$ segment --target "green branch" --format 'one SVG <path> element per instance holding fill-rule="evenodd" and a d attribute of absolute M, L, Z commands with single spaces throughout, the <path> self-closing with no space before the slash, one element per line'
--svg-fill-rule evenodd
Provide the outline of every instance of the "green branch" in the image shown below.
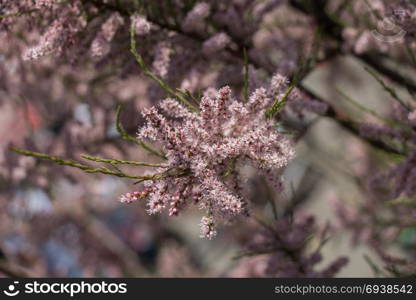
<path fill-rule="evenodd" d="M 141 176 L 144 178 L 142 178 L 134 183 L 134 184 L 138 184 L 143 182 L 147 180 L 157 180 L 162 179 L 168 177 L 182 177 L 190 175 L 190 170 L 180 166 L 175 168 L 171 168 L 164 172 L 155 174 L 148 176 Z"/>
<path fill-rule="evenodd" d="M 122 109 L 122 105 L 118 105 L 116 112 L 116 127 L 117 131 L 121 136 L 122 138 L 135 144 L 141 147 L 147 151 L 165 160 L 167 159 L 164 153 L 161 153 L 145 143 L 129 135 L 124 129 L 121 123 L 120 118 Z"/>
<path fill-rule="evenodd" d="M 41 12 L 41 9 L 37 8 L 33 8 L 25 10 L 24 10 L 13 13 L 8 14 L 0 15 L 0 19 L 12 17 L 18 17 L 23 15 L 30 14 L 34 12 Z M 68 0 L 64 0 L 55 4 L 60 5 L 66 4 L 70 1 Z"/>
<path fill-rule="evenodd" d="M 92 167 L 73 160 L 66 160 L 59 157 L 53 156 L 47 154 L 36 152 L 29 151 L 12 147 L 11 146 L 11 150 L 19 154 L 32 157 L 48 160 L 53 162 L 59 165 L 68 166 L 76 168 L 88 173 L 97 173 L 119 177 L 121 178 L 138 179 L 142 181 L 151 180 L 162 178 L 163 174 L 167 172 L 143 176 L 130 175 L 120 171 L 113 171 L 105 167 L 93 168 Z"/>
<path fill-rule="evenodd" d="M 167 93 L 186 105 L 190 110 L 194 112 L 198 112 L 198 108 L 196 107 L 183 96 L 175 92 L 169 85 L 164 82 L 164 80 L 149 70 L 144 61 L 142 56 L 138 53 L 137 49 L 137 45 L 135 37 L 135 33 L 134 24 L 131 25 L 130 32 L 130 51 L 134 56 L 136 61 L 140 67 L 143 71 L 144 75 L 153 80 Z"/>
<path fill-rule="evenodd" d="M 295 87 L 295 85 L 291 85 L 293 86 L 290 86 L 282 98 L 282 99 L 277 98 L 272 106 L 266 113 L 266 118 L 270 119 L 274 117 L 284 106 L 286 103 L 288 99 L 288 98 Z"/>
<path fill-rule="evenodd" d="M 344 99 L 350 103 L 358 109 L 371 115 L 387 125 L 394 127 L 400 126 L 400 124 L 398 124 L 394 121 L 387 119 L 380 115 L 375 111 L 361 104 L 357 101 L 353 99 L 345 93 L 338 88 L 336 87 L 335 89 L 337 93 L 341 95 Z"/>
<path fill-rule="evenodd" d="M 229 176 L 235 171 L 236 165 L 238 158 L 239 157 L 236 157 L 232 158 L 228 166 L 227 167 L 226 171 L 224 172 L 222 176 L 223 178 L 227 178 Z"/>
<path fill-rule="evenodd" d="M 411 111 L 411 109 L 408 104 L 403 101 L 398 95 L 396 91 L 391 87 L 386 84 L 380 77 L 376 72 L 371 69 L 367 67 L 364 67 L 365 71 L 366 71 L 382 86 L 384 90 L 388 93 L 405 108 L 410 111 Z"/>
<path fill-rule="evenodd" d="M 81 157 L 88 160 L 96 162 L 109 163 L 107 164 L 118 165 L 116 164 L 129 165 L 142 166 L 153 167 L 168 168 L 169 166 L 161 164 L 155 164 L 140 162 L 134 161 L 130 161 L 115 159 L 108 159 L 97 157 L 82 154 Z"/>
<path fill-rule="evenodd" d="M 246 103 L 249 99 L 249 61 L 247 51 L 245 47 L 243 51 L 244 59 L 244 82 L 243 91 L 244 101 L 246 101 Z"/>

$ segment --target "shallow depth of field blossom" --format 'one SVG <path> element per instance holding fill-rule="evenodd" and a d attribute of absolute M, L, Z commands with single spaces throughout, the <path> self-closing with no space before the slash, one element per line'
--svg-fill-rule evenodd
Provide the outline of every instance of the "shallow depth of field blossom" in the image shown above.
<path fill-rule="evenodd" d="M 163 1 L 141 0 L 2 0 L 0 4 L 0 234 L 0 277 L 412 277 L 416 276 L 416 3 L 410 0 L 353 1 L 349 0 L 167 0 Z"/>
<path fill-rule="evenodd" d="M 248 204 L 242 193 L 244 184 L 236 168 L 245 165 L 251 165 L 267 172 L 276 186 L 280 185 L 279 179 L 276 175 L 282 167 L 286 166 L 294 154 L 287 139 L 276 131 L 274 121 L 265 119 L 266 109 L 272 101 L 272 97 L 268 96 L 265 89 L 257 89 L 246 104 L 234 99 L 230 88 L 224 87 L 217 91 L 211 91 L 201 99 L 198 112 L 189 111 L 175 100 L 169 98 L 161 101 L 160 109 L 174 120 L 168 119 L 154 107 L 144 110 L 143 115 L 148 124 L 140 130 L 138 135 L 140 139 L 147 138 L 163 143 L 168 162 L 166 168 L 178 170 L 178 174 L 146 182 L 140 197 L 148 197 L 148 210 L 150 214 L 157 213 L 168 207 L 170 216 L 178 215 L 182 209 L 193 202 L 203 209 L 211 216 L 208 223 L 204 218 L 201 223 L 202 236 L 215 236 L 214 215 L 227 218 L 249 214 Z M 129 192 L 121 198 L 122 203 L 135 201 Z M 156 169 L 155 175 L 164 169 Z M 278 189 L 274 192 L 279 193 Z"/>

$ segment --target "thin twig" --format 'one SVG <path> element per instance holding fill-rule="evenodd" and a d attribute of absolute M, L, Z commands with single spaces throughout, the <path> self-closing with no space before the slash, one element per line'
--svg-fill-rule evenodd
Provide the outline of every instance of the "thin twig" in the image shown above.
<path fill-rule="evenodd" d="M 365 112 L 373 116 L 382 122 L 390 126 L 395 126 L 400 125 L 395 123 L 395 122 L 385 118 L 373 110 L 361 104 L 357 101 L 356 101 L 349 96 L 338 88 L 335 88 L 336 92 L 341 95 L 344 99 L 353 105 L 360 110 Z"/>
<path fill-rule="evenodd" d="M 390 94 L 392 98 L 399 102 L 403 107 L 409 111 L 411 111 L 411 109 L 408 104 L 403 101 L 398 95 L 396 91 L 391 87 L 386 84 L 375 71 L 367 67 L 364 67 L 365 71 L 369 73 L 383 88 L 386 92 Z"/>
<path fill-rule="evenodd" d="M 266 118 L 270 119 L 272 118 L 283 108 L 287 101 L 292 91 L 294 90 L 295 86 L 296 85 L 291 85 L 288 89 L 284 95 L 281 99 L 277 98 L 276 99 L 274 103 L 269 109 L 266 113 Z"/>
<path fill-rule="evenodd" d="M 114 165 L 120 164 L 125 165 L 145 166 L 149 167 L 168 168 L 170 167 L 167 165 L 160 164 L 156 164 L 141 162 L 125 160 L 113 159 L 107 159 L 88 155 L 82 154 L 81 157 L 88 160 L 96 162 L 108 163 Z"/>
<path fill-rule="evenodd" d="M 53 156 L 47 154 L 36 152 L 29 151 L 12 147 L 11 150 L 22 155 L 44 159 L 55 162 L 59 165 L 69 166 L 77 168 L 82 170 L 88 173 L 99 173 L 119 177 L 121 178 L 138 179 L 142 181 L 152 180 L 156 180 L 168 176 L 172 176 L 168 172 L 164 172 L 150 175 L 139 176 L 131 175 L 118 171 L 113 171 L 105 167 L 93 168 L 87 165 L 77 162 L 73 160 L 66 160 L 59 157 Z"/>
<path fill-rule="evenodd" d="M 198 112 L 198 108 L 197 108 L 190 102 L 184 97 L 180 94 L 176 93 L 170 86 L 163 81 L 164 80 L 149 70 L 144 61 L 142 57 L 137 50 L 137 44 L 136 42 L 134 25 L 133 23 L 130 29 L 130 51 L 134 56 L 136 61 L 140 67 L 143 71 L 144 75 L 155 81 L 162 89 L 170 95 L 174 97 L 187 106 L 191 111 Z"/>
<path fill-rule="evenodd" d="M 135 144 L 138 145 L 147 151 L 157 156 L 166 160 L 167 159 L 164 153 L 161 153 L 145 143 L 129 135 L 124 129 L 121 123 L 120 116 L 121 118 L 122 105 L 118 105 L 116 111 L 116 127 L 117 131 L 121 136 L 122 138 Z"/>
<path fill-rule="evenodd" d="M 244 56 L 244 81 L 243 92 L 244 100 L 247 102 L 249 99 L 249 71 L 248 67 L 249 61 L 246 48 L 245 47 L 243 52 Z"/>

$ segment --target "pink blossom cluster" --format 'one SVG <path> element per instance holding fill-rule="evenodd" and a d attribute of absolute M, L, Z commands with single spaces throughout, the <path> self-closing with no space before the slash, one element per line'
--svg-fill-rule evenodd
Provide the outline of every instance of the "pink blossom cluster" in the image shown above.
<path fill-rule="evenodd" d="M 141 36 L 145 36 L 146 35 L 150 32 L 151 28 L 151 23 L 145 18 L 147 17 L 137 14 L 135 14 L 130 17 L 132 24 L 134 24 L 134 28 L 137 35 Z"/>
<path fill-rule="evenodd" d="M 36 0 L 35 3 L 35 7 L 40 9 L 43 8 L 49 8 L 54 7 L 52 6 L 58 2 L 57 0 Z"/>
<path fill-rule="evenodd" d="M 226 33 L 222 32 L 213 36 L 207 40 L 203 43 L 202 50 L 205 55 L 212 55 L 226 48 L 230 42 L 230 38 L 229 37 Z"/>
<path fill-rule="evenodd" d="M 75 206 L 56 217 L 59 222 L 68 223 L 68 212 L 76 219 L 69 223 L 85 225 L 76 211 L 93 211 L 92 218 L 104 207 L 116 207 L 111 178 L 98 179 L 99 185 L 87 174 L 79 174 L 68 166 L 57 176 L 56 169 L 15 158 L 8 148 L 12 145 L 71 159 L 82 153 L 129 159 L 116 166 L 111 163 L 102 167 L 111 174 L 143 179 L 138 190 L 121 196 L 122 204 L 145 200 L 149 214 L 165 212 L 170 216 L 178 216 L 192 205 L 205 212 L 200 222 L 201 236 L 210 239 L 217 235 L 217 226 L 258 212 L 268 206 L 267 200 L 277 200 L 274 215 L 281 219 L 271 231 L 253 235 L 246 229 L 250 224 L 246 218 L 236 232 L 253 240 L 252 254 L 274 250 L 245 261 L 240 272 L 246 276 L 332 276 L 346 261 L 341 259 L 322 271 L 316 271 L 321 254 L 307 252 L 308 236 L 319 231 L 309 217 L 302 216 L 294 221 L 283 216 L 294 214 L 328 184 L 316 184 L 315 177 L 332 182 L 335 172 L 350 179 L 356 202 L 337 204 L 336 213 L 344 231 L 351 230 L 355 242 L 368 244 L 388 265 L 399 266 L 403 263 L 380 251 L 390 245 L 407 251 L 406 255 L 414 260 L 416 179 L 416 84 L 411 75 L 415 65 L 415 2 L 409 0 L 339 1 L 231 0 L 227 1 L 207 0 L 124 1 L 114 0 L 2 0 L 0 6 L 0 36 L 5 42 L 0 44 L 0 119 L 2 126 L 0 149 L 0 180 L 7 191 L 0 194 L 3 215 L 0 219 L 6 237 L 17 227 L 9 212 L 22 206 L 15 195 L 34 185 L 47 195 L 68 178 L 80 188 L 58 193 L 81 201 L 54 201 L 53 205 L 72 202 Z M 365 109 L 360 116 L 345 110 L 318 87 L 346 87 L 344 80 L 358 87 L 357 70 L 347 67 L 352 60 L 373 68 L 384 83 L 379 88 L 394 97 L 400 109 L 392 108 L 384 117 L 378 114 L 387 108 L 382 102 L 375 113 Z M 139 133 L 140 142 L 149 139 L 160 145 L 167 160 L 163 166 L 145 174 L 130 174 L 131 161 L 142 160 L 143 152 L 116 139 L 112 109 L 115 103 L 124 103 L 128 108 L 156 106 L 143 111 L 147 124 Z M 287 172 L 292 193 L 283 193 L 282 174 L 293 153 L 287 132 L 303 151 L 301 164 L 297 163 Z M 288 89 L 288 78 L 296 78 L 296 86 L 275 121 L 264 117 L 271 103 L 283 97 Z M 29 218 L 17 235 L 38 239 L 45 236 Z M 131 28 L 135 32 L 138 52 L 143 59 L 143 66 L 129 50 Z M 163 230 L 163 237 L 173 235 L 168 222 L 161 222 L 144 235 L 152 234 L 152 229 Z M 167 86 L 182 88 L 169 90 L 179 98 L 160 101 Z M 128 268 L 135 259 L 124 251 L 118 255 Z M 123 120 L 126 131 L 131 132 L 136 129 L 129 115 Z M 340 126 L 314 126 L 322 117 Z M 346 141 L 348 147 L 345 153 L 329 146 Z M 81 258 L 96 267 L 95 253 Z M 99 192 L 97 199 L 84 201 L 84 195 Z M 104 244 L 114 251 L 113 240 L 103 237 Z M 381 152 L 376 155 L 366 149 L 368 144 Z M 144 229 L 140 214 L 139 222 L 132 231 Z M 344 134 L 344 130 L 359 138 L 352 141 Z M 235 95 L 246 94 L 251 98 L 237 100 Z M 248 88 L 242 76 L 248 68 Z M 371 93 L 365 93 L 362 104 L 366 105 Z M 219 90 L 207 87 L 231 85 Z M 334 180 L 336 184 L 343 188 L 343 180 Z M 87 232 L 85 239 L 89 245 L 91 232 Z M 260 88 L 271 79 L 270 88 Z M 370 112 L 372 117 L 364 120 L 360 118 Z M 89 252 L 88 248 L 80 248 L 80 254 Z M 134 240 L 139 238 L 134 234 L 125 234 Z M 47 229 L 55 235 L 54 225 Z"/>
<path fill-rule="evenodd" d="M 100 30 L 91 44 L 90 52 L 92 57 L 96 57 L 99 58 L 107 54 L 110 50 L 111 44 L 110 44 L 114 37 L 119 27 L 123 24 L 123 20 L 118 13 L 114 13 L 103 23 Z"/>
<path fill-rule="evenodd" d="M 195 5 L 192 9 L 186 16 L 183 22 L 182 23 L 182 27 L 184 31 L 191 32 L 200 30 L 203 25 L 203 21 L 209 16 L 211 7 L 209 6 L 211 5 L 206 2 L 200 2 L 195 4 Z"/>
<path fill-rule="evenodd" d="M 156 51 L 152 67 L 155 74 L 163 78 L 167 76 L 169 69 L 172 51 L 172 50 L 168 43 L 164 42 L 159 42 L 156 47 Z"/>
<path fill-rule="evenodd" d="M 72 14 L 65 15 L 56 20 L 48 27 L 46 31 L 41 37 L 37 45 L 27 49 L 23 54 L 23 60 L 35 60 L 45 56 L 53 53 L 56 55 L 58 55 L 64 51 L 66 47 L 71 46 L 75 41 L 75 36 L 80 29 L 82 28 L 82 24 L 77 17 Z"/>
<path fill-rule="evenodd" d="M 161 143 L 166 153 L 170 168 L 178 170 L 177 174 L 156 180 L 150 180 L 144 183 L 148 197 L 148 213 L 153 214 L 168 208 L 170 216 L 176 215 L 187 205 L 194 203 L 210 215 L 201 221 L 202 234 L 210 238 L 215 235 L 214 225 L 217 219 L 231 220 L 235 217 L 248 215 L 248 204 L 242 193 L 242 182 L 239 172 L 239 167 L 244 164 L 249 164 L 278 177 L 279 169 L 285 166 L 293 156 L 294 152 L 288 139 L 276 131 L 274 121 L 265 117 L 266 110 L 273 100 L 264 88 L 257 89 L 247 102 L 238 101 L 233 97 L 230 87 L 224 87 L 217 91 L 210 90 L 201 99 L 198 112 L 192 111 L 170 98 L 166 99 L 158 107 L 152 107 L 144 110 L 143 115 L 147 121 L 147 125 L 139 130 L 138 139 L 150 139 Z M 134 198 L 122 195 L 122 201 L 127 202 Z M 155 174 L 162 171 L 157 169 Z"/>

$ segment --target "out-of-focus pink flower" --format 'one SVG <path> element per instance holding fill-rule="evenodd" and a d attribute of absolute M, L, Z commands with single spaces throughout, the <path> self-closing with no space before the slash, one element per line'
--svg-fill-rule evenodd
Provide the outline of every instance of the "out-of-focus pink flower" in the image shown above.
<path fill-rule="evenodd" d="M 210 5 L 206 2 L 198 2 L 187 15 L 182 24 L 183 31 L 184 30 L 188 32 L 196 31 L 200 30 L 203 26 L 203 21 L 209 16 L 210 12 Z"/>

